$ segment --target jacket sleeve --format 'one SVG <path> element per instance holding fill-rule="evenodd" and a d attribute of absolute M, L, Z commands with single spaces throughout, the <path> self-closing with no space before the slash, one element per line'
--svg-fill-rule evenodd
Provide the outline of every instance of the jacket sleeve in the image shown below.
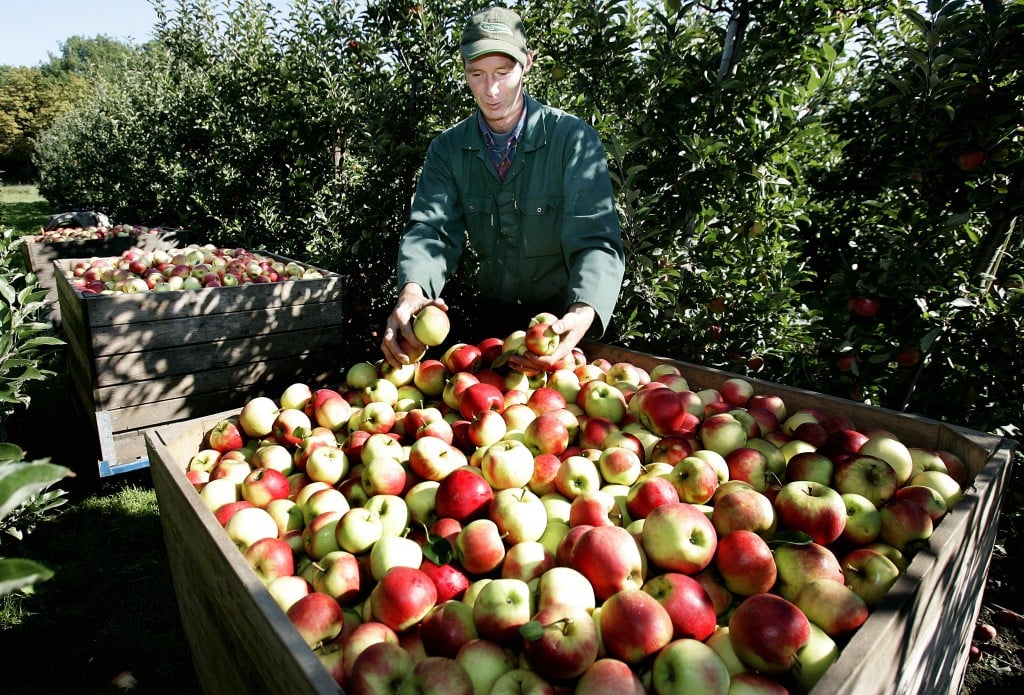
<path fill-rule="evenodd" d="M 590 333 L 599 338 L 607 328 L 619 296 L 624 272 L 624 255 L 617 211 L 604 148 L 597 132 L 583 121 L 577 121 L 578 125 L 574 130 L 565 149 L 567 161 L 564 169 L 565 215 L 562 238 L 563 255 L 569 270 L 568 303 L 583 302 L 593 307 L 598 320 Z"/>
<path fill-rule="evenodd" d="M 465 238 L 465 225 L 458 204 L 458 196 L 448 149 L 439 137 L 429 147 L 417 186 L 409 219 L 399 247 L 397 267 L 398 289 L 410 282 L 419 284 L 430 299 L 439 297 L 450 274 L 456 267 L 462 255 Z"/>

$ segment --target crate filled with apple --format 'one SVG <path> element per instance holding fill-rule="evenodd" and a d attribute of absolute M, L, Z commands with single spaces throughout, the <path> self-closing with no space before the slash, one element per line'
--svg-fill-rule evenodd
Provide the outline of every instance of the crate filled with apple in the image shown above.
<path fill-rule="evenodd" d="M 620 348 L 588 342 L 552 372 L 527 374 L 509 367 L 509 353 L 552 348 L 552 333 L 533 327 L 475 345 L 456 343 L 405 368 L 358 362 L 333 381 L 299 382 L 212 416 L 149 430 L 146 438 L 183 624 L 206 691 L 371 692 L 402 681 L 413 693 L 706 693 L 749 692 L 872 693 L 957 692 L 962 681 L 1014 442 L 958 427 Z M 448 322 L 428 312 L 416 323 L 430 346 L 443 342 Z"/>
<path fill-rule="evenodd" d="M 54 279 L 54 262 L 62 259 L 104 257 L 114 257 L 129 249 L 134 248 L 150 251 L 182 247 L 190 243 L 188 230 L 125 224 L 108 227 L 69 228 L 63 227 L 42 231 L 38 234 L 25 238 L 21 245 L 21 252 L 27 269 L 36 275 L 39 285 L 48 289 L 47 298 L 51 306 L 50 322 L 57 328 L 61 327 L 61 321 Z"/>
<path fill-rule="evenodd" d="M 342 278 L 334 273 L 270 253 L 192 244 L 175 249 L 127 249 L 119 256 L 55 260 L 55 282 L 67 348 L 68 372 L 76 403 L 94 425 L 98 447 L 98 470 L 103 477 L 148 465 L 142 433 L 147 427 L 185 420 L 240 404 L 285 380 L 328 378 L 337 371 L 336 356 L 343 349 Z"/>

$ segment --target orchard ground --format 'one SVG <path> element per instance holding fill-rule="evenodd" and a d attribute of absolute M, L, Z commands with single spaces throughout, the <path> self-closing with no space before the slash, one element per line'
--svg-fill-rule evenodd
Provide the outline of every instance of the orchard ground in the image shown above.
<path fill-rule="evenodd" d="M 157 503 L 148 468 L 103 479 L 96 476 L 94 447 L 84 418 L 67 397 L 60 378 L 35 396 L 29 411 L 12 417 L 7 433 L 28 451 L 30 459 L 46 457 L 75 469 L 79 474 L 57 486 L 68 491 L 70 503 L 60 517 L 40 525 L 22 542 L 5 546 L 4 555 L 35 559 L 55 571 L 54 578 L 38 586 L 35 595 L 23 599 L 19 624 L 0 623 L 0 650 L 8 664 L 35 664 L 45 654 L 52 667 L 5 669 L 3 692 L 15 694 L 66 692 L 113 692 L 130 677 L 136 680 L 135 693 L 199 693 L 187 641 L 181 626 L 162 534 Z M 1024 597 L 1015 559 L 1024 555 L 1024 543 L 1006 544 L 1006 537 L 1021 538 L 1015 529 L 1001 528 L 991 563 L 980 622 L 996 627 L 996 637 L 978 644 L 982 656 L 968 665 L 963 694 L 1017 693 L 1024 684 L 1024 625 L 1000 625 L 995 616 L 1003 607 L 1024 614 Z M 1019 464 L 1011 475 L 1003 506 L 1003 524 L 1016 523 L 1024 492 Z"/>

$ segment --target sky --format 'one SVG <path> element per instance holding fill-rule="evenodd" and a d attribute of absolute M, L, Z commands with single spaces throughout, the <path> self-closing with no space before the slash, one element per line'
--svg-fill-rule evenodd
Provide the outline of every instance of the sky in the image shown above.
<path fill-rule="evenodd" d="M 141 45 L 152 39 L 156 13 L 148 0 L 0 0 L 0 65 L 36 67 L 49 61 L 50 55 L 60 55 L 62 43 L 71 36 L 78 35 L 90 38 L 100 35 L 135 45 Z M 287 0 L 273 0 L 272 4 L 281 9 L 287 9 L 292 4 Z M 177 4 L 171 0 L 164 4 L 171 9 Z"/>

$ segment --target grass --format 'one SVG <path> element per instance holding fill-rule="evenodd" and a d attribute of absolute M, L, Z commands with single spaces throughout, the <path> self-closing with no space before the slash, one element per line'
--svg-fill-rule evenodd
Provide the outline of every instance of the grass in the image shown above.
<path fill-rule="evenodd" d="M 37 187 L 33 185 L 5 185 L 0 190 L 0 200 L 4 204 L 5 227 L 10 228 L 21 234 L 33 234 L 38 233 L 46 219 L 55 212 L 51 204 L 39 195 Z"/>

